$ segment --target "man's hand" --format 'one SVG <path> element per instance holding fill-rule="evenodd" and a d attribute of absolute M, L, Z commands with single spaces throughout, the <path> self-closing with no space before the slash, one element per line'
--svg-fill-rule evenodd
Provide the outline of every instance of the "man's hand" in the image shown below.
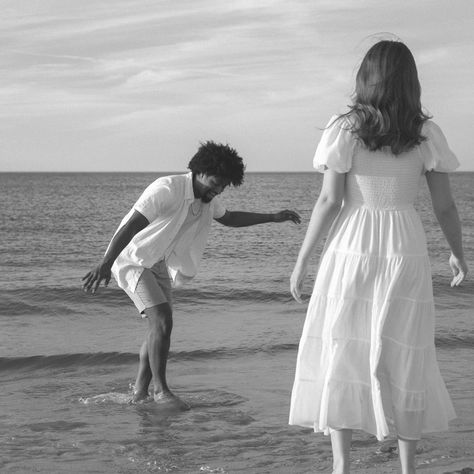
<path fill-rule="evenodd" d="M 290 220 L 295 224 L 299 224 L 301 221 L 300 215 L 295 212 L 290 210 L 284 210 L 274 214 L 274 222 L 282 222 Z"/>
<path fill-rule="evenodd" d="M 91 291 L 92 295 L 97 291 L 101 282 L 105 279 L 105 286 L 107 286 L 111 278 L 111 268 L 113 263 L 117 257 L 130 242 L 135 235 L 149 225 L 148 219 L 138 211 L 134 210 L 133 214 L 125 224 L 121 226 L 112 239 L 105 254 L 101 263 L 93 270 L 89 272 L 82 278 L 83 284 L 83 290 L 86 292 Z"/>
<path fill-rule="evenodd" d="M 108 287 L 111 277 L 111 266 L 108 264 L 102 263 L 93 270 L 89 272 L 82 278 L 83 284 L 83 290 L 86 292 L 91 291 L 92 295 L 96 292 L 99 287 L 100 283 L 105 280 L 104 286 Z"/>

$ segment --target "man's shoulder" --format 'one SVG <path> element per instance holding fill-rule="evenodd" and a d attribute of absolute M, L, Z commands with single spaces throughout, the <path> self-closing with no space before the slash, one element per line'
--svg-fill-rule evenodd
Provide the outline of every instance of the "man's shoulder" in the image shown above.
<path fill-rule="evenodd" d="M 187 199 L 192 189 L 192 175 L 181 174 L 179 175 L 170 175 L 160 176 L 147 186 L 135 204 L 135 209 L 142 213 L 150 220 L 156 215 L 160 214 L 164 215 L 174 211 Z"/>
<path fill-rule="evenodd" d="M 153 189 L 166 188 L 173 192 L 183 192 L 189 184 L 190 180 L 192 181 L 192 178 L 190 178 L 190 172 L 185 174 L 167 175 L 159 177 L 148 186 L 149 190 Z"/>
<path fill-rule="evenodd" d="M 187 181 L 190 173 L 183 173 L 179 174 L 167 175 L 160 176 L 156 179 L 151 184 L 159 183 L 160 184 L 167 184 L 174 183 L 179 184 Z"/>

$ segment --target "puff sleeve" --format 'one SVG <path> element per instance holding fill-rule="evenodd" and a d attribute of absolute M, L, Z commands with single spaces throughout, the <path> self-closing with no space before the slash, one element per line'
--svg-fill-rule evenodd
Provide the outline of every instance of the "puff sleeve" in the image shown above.
<path fill-rule="evenodd" d="M 340 119 L 335 114 L 330 120 L 322 135 L 313 160 L 313 166 L 317 171 L 322 172 L 329 168 L 339 173 L 345 173 L 349 171 L 352 165 L 352 159 L 356 141 L 349 129 L 349 125 L 346 120 Z"/>
<path fill-rule="evenodd" d="M 422 132 L 426 139 L 421 146 L 422 159 L 423 161 L 425 171 L 451 172 L 458 168 L 459 163 L 455 155 L 451 150 L 441 129 L 438 125 L 430 120 L 425 122 Z"/>

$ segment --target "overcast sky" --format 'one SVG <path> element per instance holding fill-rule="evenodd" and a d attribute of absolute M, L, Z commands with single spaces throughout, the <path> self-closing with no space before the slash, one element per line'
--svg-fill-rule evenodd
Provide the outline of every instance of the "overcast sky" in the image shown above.
<path fill-rule="evenodd" d="M 399 37 L 411 48 L 418 65 L 424 105 L 444 131 L 464 170 L 474 170 L 473 136 L 474 114 L 474 2 L 470 0 L 162 0 L 0 0 L 0 70 L 0 171 L 183 171 L 201 141 L 211 139 L 231 144 L 245 159 L 248 171 L 309 171 L 321 130 L 333 113 L 343 112 L 350 99 L 357 67 L 367 49 L 379 39 Z"/>

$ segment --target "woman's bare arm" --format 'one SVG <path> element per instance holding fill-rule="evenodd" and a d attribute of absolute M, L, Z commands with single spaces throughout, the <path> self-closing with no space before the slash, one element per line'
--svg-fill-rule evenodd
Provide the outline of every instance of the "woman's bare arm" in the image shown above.
<path fill-rule="evenodd" d="M 461 224 L 456 205 L 451 192 L 448 174 L 434 171 L 426 172 L 426 178 L 430 192 L 434 212 L 447 241 L 452 253 L 449 263 L 453 272 L 453 279 L 450 286 L 458 286 L 464 279 L 468 271 L 467 265 L 464 259 Z"/>
<path fill-rule="evenodd" d="M 290 280 L 290 286 L 291 292 L 295 300 L 301 303 L 301 293 L 302 287 L 307 270 L 308 263 L 313 252 L 317 245 L 326 235 L 335 218 L 340 210 L 344 195 L 345 175 L 328 169 L 325 173 L 322 188 L 313 210 L 309 225 L 292 274 Z"/>

